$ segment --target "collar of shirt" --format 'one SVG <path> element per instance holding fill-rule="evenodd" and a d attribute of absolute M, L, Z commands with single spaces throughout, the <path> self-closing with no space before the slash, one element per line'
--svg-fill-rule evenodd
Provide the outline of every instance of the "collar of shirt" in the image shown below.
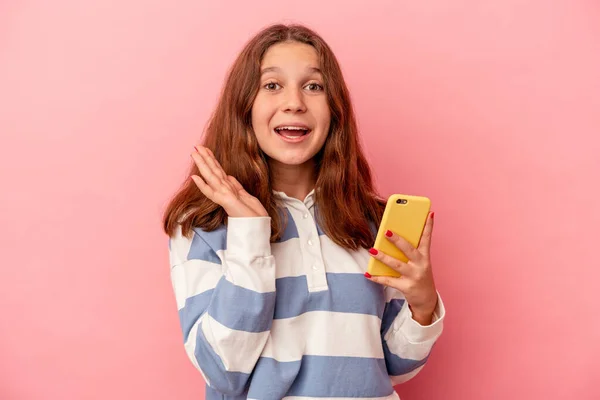
<path fill-rule="evenodd" d="M 280 197 L 287 203 L 301 202 L 304 203 L 305 207 L 309 209 L 313 206 L 314 202 L 314 197 L 315 189 L 313 188 L 306 196 L 304 200 L 302 201 L 298 199 L 289 196 L 285 193 L 286 192 L 273 190 L 273 193 Z"/>

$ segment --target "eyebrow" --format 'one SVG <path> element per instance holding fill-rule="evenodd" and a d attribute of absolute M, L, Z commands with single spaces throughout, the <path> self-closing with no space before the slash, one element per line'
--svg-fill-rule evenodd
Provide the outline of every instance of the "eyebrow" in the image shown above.
<path fill-rule="evenodd" d="M 278 67 L 267 67 L 261 70 L 261 76 L 269 72 L 279 72 L 282 70 Z M 306 68 L 312 73 L 317 73 L 322 74 L 322 72 L 319 68 L 315 67 L 308 67 L 310 68 Z"/>

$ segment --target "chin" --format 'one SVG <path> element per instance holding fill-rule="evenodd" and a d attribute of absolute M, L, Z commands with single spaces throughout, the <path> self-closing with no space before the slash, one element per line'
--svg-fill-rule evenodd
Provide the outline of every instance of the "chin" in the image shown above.
<path fill-rule="evenodd" d="M 304 164 L 312 159 L 312 157 L 277 157 L 273 159 L 282 164 L 292 166 L 299 166 Z"/>

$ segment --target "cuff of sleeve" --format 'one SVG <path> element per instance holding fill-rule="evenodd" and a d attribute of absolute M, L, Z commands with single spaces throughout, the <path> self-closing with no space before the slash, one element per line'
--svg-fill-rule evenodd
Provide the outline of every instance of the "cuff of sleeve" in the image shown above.
<path fill-rule="evenodd" d="M 404 318 L 397 318 L 393 325 L 394 332 L 400 331 L 411 343 L 419 343 L 437 339 L 441 335 L 443 328 L 443 321 L 445 317 L 445 308 L 440 295 L 438 294 L 438 303 L 433 315 L 432 323 L 430 325 L 424 326 L 420 324 L 412 318 L 412 313 L 406 303 L 401 312 Z"/>
<path fill-rule="evenodd" d="M 267 257 L 271 256 L 270 238 L 271 232 L 271 217 L 228 217 L 227 236 L 227 252 L 231 254 L 242 255 L 249 257 Z"/>

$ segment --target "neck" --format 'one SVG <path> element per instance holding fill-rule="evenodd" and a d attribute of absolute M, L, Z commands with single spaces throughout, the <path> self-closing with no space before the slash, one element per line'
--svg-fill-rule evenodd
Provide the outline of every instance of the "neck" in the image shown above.
<path fill-rule="evenodd" d="M 289 165 L 283 164 L 275 160 L 271 159 L 269 163 L 272 172 L 273 186 L 274 190 L 283 192 L 288 196 L 303 201 L 310 191 L 314 189 L 316 182 L 316 170 L 314 162 L 312 159 L 301 165 Z"/>

